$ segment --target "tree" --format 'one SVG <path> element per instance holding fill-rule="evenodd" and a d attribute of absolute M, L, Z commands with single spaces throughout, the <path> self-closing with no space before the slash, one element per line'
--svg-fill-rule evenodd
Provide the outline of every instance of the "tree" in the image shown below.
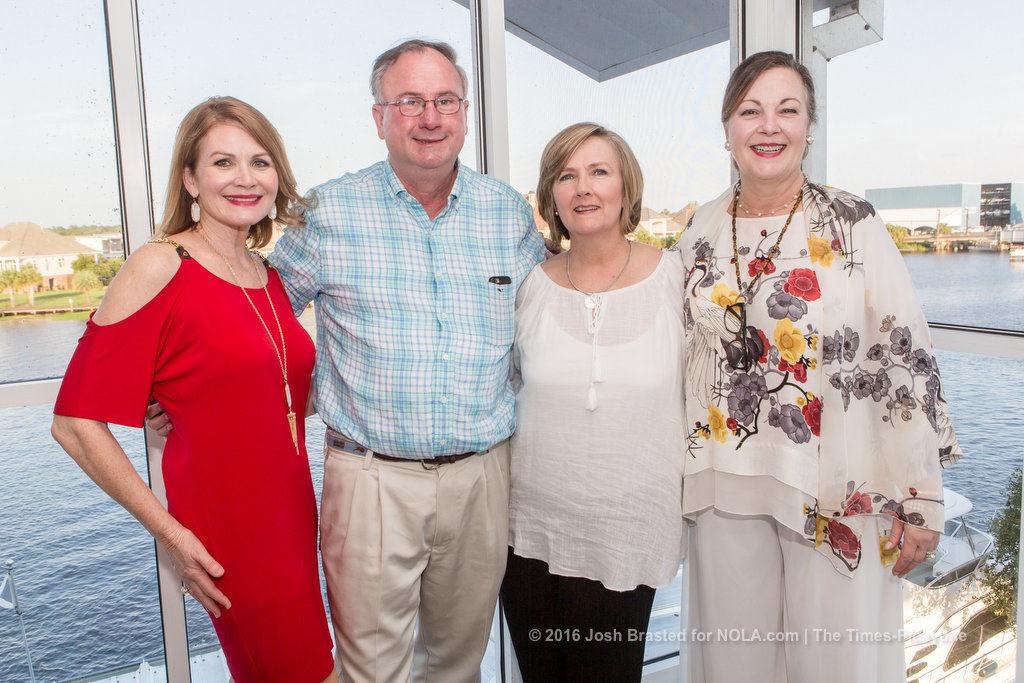
<path fill-rule="evenodd" d="M 72 263 L 72 269 L 74 273 L 89 271 L 94 273 L 97 277 L 102 286 L 108 286 L 125 261 L 122 257 L 108 258 L 100 256 L 98 258 L 88 254 L 81 254 Z"/>
<path fill-rule="evenodd" d="M 650 232 L 643 228 L 637 228 L 632 234 L 633 241 L 639 243 L 659 247 L 661 247 L 661 240 L 650 233 Z"/>
<path fill-rule="evenodd" d="M 91 270 L 83 270 L 78 272 L 73 276 L 72 285 L 75 289 L 87 293 L 99 289 L 103 286 L 98 276 Z"/>
<path fill-rule="evenodd" d="M 120 233 L 122 229 L 120 225 L 103 226 L 97 225 L 85 225 L 83 226 L 75 225 L 64 227 L 56 227 L 50 228 L 53 232 L 64 235 L 75 236 L 114 233 Z"/>
<path fill-rule="evenodd" d="M 42 276 L 34 264 L 23 264 L 17 274 L 15 286 L 19 288 L 24 287 L 28 287 L 28 297 L 30 306 L 34 306 L 34 300 L 35 288 L 42 281 Z"/>
<path fill-rule="evenodd" d="M 896 246 L 900 248 L 904 247 L 907 239 L 910 235 L 910 230 L 907 228 L 899 225 L 891 224 L 886 224 L 886 227 Z"/>
<path fill-rule="evenodd" d="M 673 235 L 666 236 L 661 239 L 661 246 L 664 250 L 670 248 L 676 244 L 681 236 L 682 232 L 680 232 Z"/>
<path fill-rule="evenodd" d="M 102 258 L 90 268 L 96 275 L 103 286 L 108 286 L 117 273 L 124 262 L 124 258 L 119 257 L 113 258 Z"/>
<path fill-rule="evenodd" d="M 945 235 L 952 234 L 954 228 L 944 223 L 939 223 L 936 227 L 936 234 Z"/>
<path fill-rule="evenodd" d="M 981 583 L 988 591 L 985 601 L 995 614 L 1005 618 L 1009 624 L 1016 624 L 1016 600 L 1019 558 L 1022 469 L 1018 467 L 1010 477 L 1007 487 L 1006 506 L 999 511 L 991 522 L 990 530 L 995 538 L 994 548 L 988 564 L 983 567 Z"/>
<path fill-rule="evenodd" d="M 77 273 L 83 270 L 88 270 L 92 269 L 96 262 L 95 257 L 89 254 L 81 254 L 75 258 L 71 265 L 73 273 Z"/>
<path fill-rule="evenodd" d="M 15 299 L 15 291 L 17 286 L 18 272 L 12 269 L 13 270 L 0 270 L 0 288 L 6 289 L 8 291 L 10 298 L 10 307 L 14 308 L 16 304 Z"/>

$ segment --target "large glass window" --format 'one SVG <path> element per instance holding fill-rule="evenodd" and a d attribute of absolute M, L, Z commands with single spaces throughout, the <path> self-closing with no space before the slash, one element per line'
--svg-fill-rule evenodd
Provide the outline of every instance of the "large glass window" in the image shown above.
<path fill-rule="evenodd" d="M 0 93 L 0 141 L 6 159 L 0 174 L 0 379 L 7 396 L 16 395 L 23 380 L 60 377 L 94 307 L 124 257 L 103 9 L 102 4 L 59 0 L 45 3 L 5 3 L 0 13 Z M 0 409 L 0 467 L 4 473 L 0 519 L 0 560 L 14 560 L 14 579 L 25 632 L 38 680 L 63 680 L 143 662 L 162 668 L 163 646 L 152 540 L 133 518 L 96 487 L 49 436 L 52 405 Z M 28 666 L 16 611 L 0 608 L 0 680 L 28 680 Z M 145 459 L 139 430 L 114 429 L 134 465 L 145 478 Z"/>
<path fill-rule="evenodd" d="M 470 16 L 466 9 L 449 0 L 396 0 L 374 3 L 371 11 L 353 11 L 351 6 L 326 0 L 304 3 L 300 12 L 284 12 L 279 4 L 263 1 L 246 5 L 243 11 L 234 3 L 209 4 L 198 0 L 170 3 L 141 0 L 140 15 L 146 84 L 146 101 L 157 218 L 162 212 L 167 169 L 177 125 L 189 108 L 214 95 L 233 95 L 251 104 L 265 114 L 281 134 L 302 191 L 385 158 L 387 149 L 378 137 L 371 115 L 372 98 L 369 89 L 369 73 L 374 57 L 393 45 L 413 37 L 447 41 L 455 48 L 473 86 Z M 476 168 L 475 131 L 471 130 L 459 161 Z"/>
<path fill-rule="evenodd" d="M 833 59 L 828 63 L 828 183 L 866 197 L 875 206 L 904 255 L 918 298 L 930 322 L 1024 331 L 1024 265 L 1010 260 L 1012 232 L 1005 228 L 1020 221 L 1020 157 L 1024 149 L 1014 112 L 1024 101 L 1020 92 L 1005 85 L 1015 79 L 1024 51 L 1013 30 L 1024 18 L 1024 8 L 1007 1 L 968 6 L 945 1 L 924 7 L 918 3 L 885 3 L 884 40 Z M 944 484 L 974 507 L 961 527 L 956 519 L 946 519 L 951 549 L 968 537 L 979 552 L 1004 528 L 996 521 L 1002 514 L 1019 520 L 1019 509 L 1007 508 L 1007 486 L 1024 459 L 1024 432 L 1013 416 L 1024 362 L 939 350 L 937 356 L 964 460 L 945 472 Z M 946 587 L 908 591 L 905 605 L 908 676 L 920 681 L 1013 671 L 1016 644 L 1004 621 L 992 612 L 1001 602 L 1000 590 L 979 579 L 984 570 Z M 1016 536 L 1011 533 L 1012 543 L 1002 550 L 1001 562 L 1018 554 Z M 957 497 L 948 494 L 947 509 Z"/>
<path fill-rule="evenodd" d="M 677 238 L 697 204 L 709 201 L 729 187 L 730 173 L 719 114 L 720 103 L 729 74 L 729 43 L 720 43 L 663 61 L 649 60 L 654 64 L 599 82 L 579 68 L 557 58 L 514 35 L 506 33 L 512 186 L 525 195 L 536 191 L 540 155 L 547 141 L 565 126 L 582 121 L 595 121 L 619 133 L 634 150 L 644 174 L 643 216 L 637 232 L 638 238 L 670 245 Z M 680 576 L 656 593 L 646 652 L 649 672 L 673 663 L 679 650 Z M 593 52 L 578 42 L 580 37 L 566 32 L 550 52 L 584 55 Z"/>
<path fill-rule="evenodd" d="M 109 279 L 101 261 L 123 257 L 109 83 L 102 7 L 65 0 L 46 3 L 6 3 L 0 15 L 0 41 L 4 45 L 0 68 L 0 116 L 4 121 L 0 134 L 5 162 L 0 173 L 0 383 L 62 375 L 89 309 L 97 303 Z M 51 315 L 28 314 L 28 311 L 59 310 Z"/>
<path fill-rule="evenodd" d="M 1008 85 L 1016 80 L 1024 50 L 1014 31 L 1024 19 L 1024 8 L 1013 2 L 995 2 L 972 6 L 946 1 L 930 4 L 926 10 L 918 3 L 885 3 L 884 40 L 833 59 L 828 65 L 828 179 L 831 184 L 868 198 L 883 217 L 904 253 L 927 317 L 932 322 L 1024 330 L 1024 262 L 1010 262 L 1010 243 L 1015 236 L 1018 248 L 1024 248 L 1024 230 L 1013 236 L 1007 227 L 1024 221 L 1019 215 L 1024 199 L 1019 159 L 1024 152 L 1024 137 L 1012 133 L 1019 124 L 1015 113 L 1024 102 L 1024 94 Z M 988 209 L 1006 203 L 1006 214 Z"/>
<path fill-rule="evenodd" d="M 0 409 L 0 468 L 4 473 L 2 522 L 0 526 L 0 559 L 13 559 L 16 592 L 38 680 L 64 680 L 141 664 L 163 666 L 163 645 L 153 543 L 148 533 L 123 509 L 94 484 L 51 438 L 49 431 L 53 405 Z M 0 681 L 28 681 L 28 667 L 18 619 L 13 610 L 0 609 Z M 135 469 L 146 478 L 146 459 L 140 430 L 112 427 L 113 435 L 124 445 Z"/>
<path fill-rule="evenodd" d="M 187 110 L 213 95 L 233 95 L 260 109 L 281 133 L 301 191 L 386 158 L 387 150 L 379 138 L 370 112 L 373 101 L 369 88 L 369 73 L 374 58 L 388 48 L 412 37 L 447 41 L 455 48 L 473 86 L 470 14 L 465 8 L 450 0 L 409 0 L 375 3 L 370 11 L 353 11 L 351 6 L 323 0 L 303 4 L 301 12 L 283 12 L 279 4 L 262 1 L 248 4 L 242 12 L 235 3 L 212 4 L 191 0 L 171 4 L 144 0 L 139 3 L 151 164 L 153 169 L 156 219 L 162 214 L 167 171 L 176 128 Z M 204 611 L 192 600 L 187 601 L 188 641 L 193 654 L 216 647 L 217 638 Z M 324 425 L 317 416 L 308 420 L 307 447 L 318 500 L 322 486 Z M 476 168 L 476 144 L 472 116 L 460 162 Z M 500 669 L 493 647 L 483 667 L 492 674 Z M 310 309 L 301 318 L 315 339 L 315 326 Z M 472 91 L 467 94 L 471 107 L 478 106 Z"/>

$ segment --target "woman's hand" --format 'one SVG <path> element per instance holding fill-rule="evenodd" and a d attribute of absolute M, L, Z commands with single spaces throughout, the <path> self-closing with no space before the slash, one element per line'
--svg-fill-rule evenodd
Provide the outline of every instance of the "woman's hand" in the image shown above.
<path fill-rule="evenodd" d="M 939 539 L 939 532 L 910 525 L 898 520 L 894 520 L 886 548 L 891 549 L 901 544 L 900 556 L 892 570 L 893 575 L 900 577 L 904 576 L 925 559 L 925 554 L 936 550 Z"/>
<path fill-rule="evenodd" d="M 231 602 L 215 585 L 213 579 L 223 577 L 224 569 L 208 552 L 196 536 L 185 527 L 179 526 L 160 541 L 169 552 L 175 572 L 181 577 L 183 585 L 188 591 L 205 609 L 216 617 L 221 617 L 221 607 L 230 610 Z"/>

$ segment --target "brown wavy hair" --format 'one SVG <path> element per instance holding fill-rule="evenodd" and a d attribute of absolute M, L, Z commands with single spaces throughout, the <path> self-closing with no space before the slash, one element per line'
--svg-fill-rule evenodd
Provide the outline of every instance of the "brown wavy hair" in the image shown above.
<path fill-rule="evenodd" d="M 616 151 L 622 176 L 623 190 L 623 208 L 620 220 L 620 227 L 625 235 L 634 231 L 639 223 L 642 209 L 643 177 L 639 163 L 628 145 L 621 136 L 599 124 L 588 122 L 572 124 L 556 134 L 546 146 L 542 154 L 537 189 L 538 212 L 551 228 L 551 237 L 556 243 L 563 239 L 570 240 L 570 234 L 556 213 L 553 189 L 555 181 L 569 159 L 584 142 L 592 137 L 599 137 L 608 141 Z"/>
<path fill-rule="evenodd" d="M 213 126 L 220 124 L 237 125 L 244 130 L 266 150 L 278 175 L 279 188 L 275 201 L 277 212 L 276 222 L 266 217 L 250 227 L 246 238 L 250 248 L 260 248 L 268 244 L 273 234 L 273 226 L 275 222 L 288 226 L 299 227 L 306 225 L 304 215 L 308 205 L 300 194 L 280 135 L 266 117 L 252 106 L 233 97 L 225 96 L 211 98 L 199 104 L 187 113 L 178 128 L 172 155 L 163 217 L 157 233 L 161 236 L 168 236 L 183 232 L 194 227 L 190 212 L 193 198 L 183 185 L 183 173 L 186 168 L 194 172 L 200 142 Z"/>
<path fill-rule="evenodd" d="M 721 113 L 721 121 L 724 125 L 739 106 L 755 81 L 764 73 L 773 68 L 787 68 L 793 70 L 800 78 L 807 92 L 807 110 L 810 123 L 817 123 L 817 112 L 815 88 L 812 76 L 805 66 L 788 53 L 777 51 L 765 51 L 750 55 L 737 66 L 730 76 L 723 98 Z"/>

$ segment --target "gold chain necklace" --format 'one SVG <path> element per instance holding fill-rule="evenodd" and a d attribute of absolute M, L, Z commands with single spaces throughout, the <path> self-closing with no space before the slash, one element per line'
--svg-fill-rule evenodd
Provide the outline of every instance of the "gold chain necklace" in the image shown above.
<path fill-rule="evenodd" d="M 571 277 L 570 272 L 571 255 L 572 251 L 571 248 L 566 255 L 566 277 L 571 287 L 576 291 L 585 295 L 585 306 L 589 309 L 593 309 L 597 305 L 593 297 L 597 294 L 607 292 L 618 281 L 625 271 L 628 266 L 630 260 L 632 247 L 632 241 L 627 240 L 628 248 L 627 257 L 623 266 L 618 273 L 603 290 L 592 292 L 585 291 L 576 286 Z"/>
<path fill-rule="evenodd" d="M 296 414 L 293 408 L 287 372 L 287 352 L 284 334 L 276 309 L 267 288 L 269 281 L 269 270 L 267 280 L 262 286 L 275 320 L 280 337 L 281 345 L 281 350 L 279 351 L 275 340 L 265 320 L 247 291 L 242 285 L 234 269 L 227 258 L 217 249 L 201 230 L 196 230 L 199 235 L 224 262 L 236 284 L 242 292 L 260 321 L 267 334 L 280 365 L 283 377 L 285 398 L 288 411 L 286 415 L 296 453 L 299 454 L 297 438 L 297 431 Z M 258 269 L 253 261 L 253 266 L 258 282 L 260 279 Z M 249 252 L 251 259 L 257 258 L 253 253 Z"/>
<path fill-rule="evenodd" d="M 749 294 L 759 280 L 764 271 L 764 266 L 760 268 L 748 285 L 744 289 L 741 278 L 740 260 L 737 239 L 736 210 L 739 203 L 740 189 L 737 185 L 732 205 L 732 216 L 731 220 L 733 251 L 733 263 L 735 267 L 737 286 L 739 291 L 740 303 L 745 303 Z M 766 253 L 764 259 L 766 263 L 771 262 L 779 254 L 781 242 L 801 202 L 802 192 L 794 197 L 792 207 L 785 223 L 775 243 Z"/>

